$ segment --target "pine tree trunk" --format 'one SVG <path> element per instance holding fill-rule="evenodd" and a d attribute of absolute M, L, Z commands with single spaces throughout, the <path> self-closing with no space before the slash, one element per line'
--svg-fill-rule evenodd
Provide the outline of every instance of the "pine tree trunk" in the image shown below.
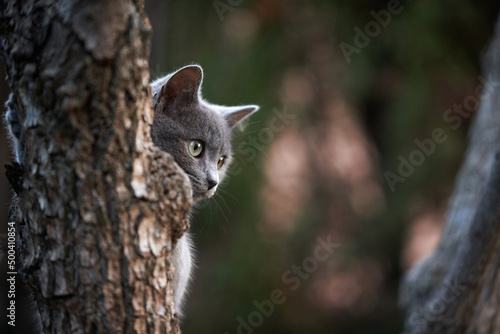
<path fill-rule="evenodd" d="M 45 333 L 178 333 L 178 322 L 173 309 L 171 266 L 169 260 L 174 244 L 187 227 L 187 216 L 191 205 L 187 178 L 168 155 L 154 147 L 150 135 L 150 127 L 153 121 L 148 65 L 151 29 L 141 0 L 58 1 L 52 0 L 28 0 L 24 1 L 3 1 L 0 17 L 3 56 L 13 97 L 14 106 L 20 113 L 25 156 L 20 182 L 10 177 L 18 193 L 17 204 L 12 211 L 12 218 L 17 224 L 22 269 L 28 283 L 33 288 Z"/>
<path fill-rule="evenodd" d="M 500 333 L 500 248 L 500 57 L 500 20 L 498 21 L 493 41 L 484 59 L 483 90 L 480 109 L 475 118 L 469 137 L 469 145 L 463 165 L 456 182 L 454 193 L 451 199 L 442 238 L 438 247 L 434 253 L 416 266 L 409 272 L 401 288 L 401 302 L 406 310 L 406 332 L 411 334 L 424 333 L 473 333 L 477 334 Z"/>

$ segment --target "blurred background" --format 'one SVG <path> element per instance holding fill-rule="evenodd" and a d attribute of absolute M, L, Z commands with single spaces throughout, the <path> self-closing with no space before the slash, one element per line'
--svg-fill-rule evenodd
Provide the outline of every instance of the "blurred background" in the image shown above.
<path fill-rule="evenodd" d="M 478 108 L 474 101 L 481 84 L 480 60 L 491 36 L 500 6 L 497 1 L 448 0 L 442 1 L 290 1 L 280 0 L 160 1 L 148 0 L 145 5 L 154 30 L 150 66 L 152 79 L 165 75 L 187 64 L 196 63 L 204 68 L 203 96 L 210 102 L 227 105 L 258 104 L 262 109 L 249 120 L 245 131 L 235 134 L 233 149 L 235 158 L 231 173 L 214 198 L 198 206 L 192 224 L 197 251 L 197 268 L 182 324 L 183 333 L 341 333 L 402 333 L 403 315 L 397 305 L 398 285 L 402 276 L 416 261 L 430 252 L 438 242 L 448 199 L 466 147 L 466 136 L 473 112 L 460 113 L 460 105 L 470 112 Z M 7 211 L 12 193 L 4 177 L 0 177 L 0 218 L 2 243 L 6 242 Z M 12 159 L 5 130 L 1 127 L 0 161 L 6 162 Z M 444 142 L 429 141 L 436 129 L 443 131 Z M 0 82 L 0 100 L 6 101 L 8 86 Z"/>

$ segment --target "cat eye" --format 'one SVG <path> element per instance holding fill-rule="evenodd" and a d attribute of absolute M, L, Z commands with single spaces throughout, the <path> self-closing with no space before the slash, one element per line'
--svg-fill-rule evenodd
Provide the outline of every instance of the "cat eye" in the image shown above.
<path fill-rule="evenodd" d="M 189 152 L 190 152 L 192 156 L 197 157 L 202 153 L 203 149 L 203 143 L 200 141 L 196 140 L 192 140 L 189 144 Z"/>
<path fill-rule="evenodd" d="M 225 161 L 225 157 L 223 156 L 221 157 L 220 157 L 217 163 L 217 169 L 219 169 L 223 166 Z"/>

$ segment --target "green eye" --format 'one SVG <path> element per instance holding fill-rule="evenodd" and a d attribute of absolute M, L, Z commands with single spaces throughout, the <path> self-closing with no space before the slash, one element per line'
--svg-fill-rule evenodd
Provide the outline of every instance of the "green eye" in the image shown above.
<path fill-rule="evenodd" d="M 189 152 L 195 157 L 199 156 L 202 153 L 203 149 L 203 143 L 197 140 L 191 140 L 189 144 Z"/>
<path fill-rule="evenodd" d="M 217 168 L 220 169 L 224 164 L 225 157 L 223 156 L 221 157 L 220 157 L 217 163 Z"/>

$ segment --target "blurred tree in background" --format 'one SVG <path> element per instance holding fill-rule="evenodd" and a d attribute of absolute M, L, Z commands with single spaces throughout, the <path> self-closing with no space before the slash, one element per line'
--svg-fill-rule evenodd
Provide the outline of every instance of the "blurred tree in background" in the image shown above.
<path fill-rule="evenodd" d="M 150 67 L 153 80 L 191 62 L 200 64 L 206 73 L 202 93 L 211 102 L 230 105 L 252 103 L 262 107 L 243 132 L 235 138 L 233 172 L 217 196 L 200 207 L 193 220 L 198 265 L 182 326 L 184 333 L 237 333 L 239 325 L 244 333 L 401 333 L 403 318 L 397 304 L 397 289 L 402 274 L 418 259 L 433 249 L 439 237 L 444 212 L 464 150 L 469 118 L 455 128 L 443 118 L 447 110 L 464 101 L 480 84 L 479 60 L 493 30 L 499 6 L 495 1 L 474 2 L 470 0 L 444 1 L 362 1 L 346 2 L 325 0 L 309 1 L 256 0 L 252 1 L 150 1 L 145 4 L 154 29 Z M 387 172 L 398 173 L 399 166 L 417 147 L 414 140 L 430 139 L 435 128 L 442 128 L 448 138 L 408 177 L 390 187 L 383 176 Z M 293 266 L 305 267 L 318 245 L 318 238 L 335 242 L 338 246 L 328 259 L 299 274 L 293 272 Z M 273 312 L 258 311 L 277 289 L 283 291 L 286 301 L 273 305 Z M 342 50 L 342 42 L 356 47 L 356 39 L 365 43 L 347 58 Z M 384 26 L 375 19 L 393 7 L 397 9 Z M 7 184 L 2 184 L 2 192 L 8 194 Z M 4 151 L 3 161 L 10 160 Z M 367 38 L 358 37 L 360 30 Z"/>

